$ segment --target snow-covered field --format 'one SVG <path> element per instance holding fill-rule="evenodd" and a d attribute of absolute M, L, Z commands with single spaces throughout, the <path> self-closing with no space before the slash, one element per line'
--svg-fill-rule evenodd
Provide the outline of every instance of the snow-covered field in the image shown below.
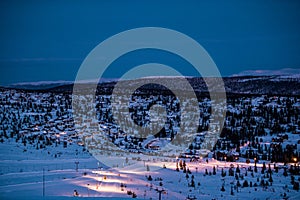
<path fill-rule="evenodd" d="M 24 152 L 24 148 L 21 143 L 17 143 L 13 140 L 9 140 L 4 143 L 0 144 L 0 155 L 1 159 L 0 166 L 0 199 L 39 199 L 43 198 L 43 168 L 44 170 L 44 191 L 45 199 L 58 199 L 79 198 L 72 195 L 76 189 L 80 197 L 102 197 L 102 199 L 121 199 L 132 198 L 132 195 L 126 194 L 130 191 L 136 194 L 138 199 L 158 199 L 158 194 L 156 190 L 165 190 L 162 194 L 162 199 L 185 199 L 188 195 L 197 197 L 197 199 L 284 199 L 284 192 L 287 198 L 292 199 L 300 199 L 300 193 L 292 189 L 291 180 L 290 176 L 283 176 L 284 169 L 280 168 L 278 173 L 274 172 L 273 164 L 271 164 L 273 182 L 272 186 L 264 187 L 260 185 L 261 179 L 268 180 L 261 172 L 262 163 L 257 163 L 258 173 L 253 172 L 253 178 L 250 171 L 247 171 L 248 167 L 254 168 L 254 163 L 236 162 L 232 163 L 217 161 L 213 159 L 208 159 L 208 163 L 204 160 L 194 162 L 186 161 L 186 166 L 191 172 L 186 179 L 186 174 L 182 170 L 176 171 L 176 162 L 169 162 L 168 167 L 153 171 L 151 169 L 142 171 L 137 169 L 133 164 L 122 168 L 108 168 L 102 165 L 86 151 L 82 151 L 82 147 L 73 144 L 64 149 L 62 144 L 57 147 L 52 146 L 39 150 L 32 148 Z M 248 183 L 253 182 L 252 187 L 235 187 L 237 181 L 235 176 L 228 176 L 228 169 L 233 166 L 235 169 L 239 164 L 240 172 L 239 181 L 242 186 L 246 179 Z M 195 187 L 188 187 L 194 175 Z M 224 178 L 221 175 L 222 167 L 227 174 Z M 216 175 L 211 174 L 213 171 L 213 165 L 216 169 Z M 60 152 L 56 158 L 53 156 L 55 152 Z M 75 162 L 79 162 L 77 172 Z M 220 191 L 223 184 L 225 191 Z M 152 181 L 148 180 L 149 175 L 152 177 Z M 299 176 L 294 177 L 297 181 Z M 204 174 L 206 169 L 208 174 Z M 253 186 L 256 182 L 258 186 Z"/>
<path fill-rule="evenodd" d="M 134 137 L 122 130 L 114 121 L 110 112 L 110 97 L 106 95 L 97 97 L 98 119 L 92 120 L 91 118 L 72 114 L 71 96 L 67 94 L 24 92 L 13 90 L 2 90 L 0 96 L 0 199 L 58 199 L 81 198 L 124 199 L 159 199 L 159 193 L 162 199 L 178 200 L 191 199 L 300 199 L 299 186 L 300 177 L 299 160 L 300 141 L 299 136 L 300 118 L 299 97 L 258 96 L 229 98 L 223 134 L 214 147 L 210 144 L 208 159 L 202 157 L 202 139 L 207 136 L 208 131 L 210 101 L 204 97 L 199 103 L 200 113 L 198 132 L 191 144 L 178 151 L 171 145 L 165 148 L 164 144 L 172 138 L 179 129 L 179 118 L 175 117 L 180 113 L 177 99 L 170 96 L 153 96 L 143 99 L 137 95 L 129 105 L 135 117 L 139 116 L 139 122 L 147 123 L 152 119 L 159 120 L 149 115 L 150 102 L 163 103 L 170 107 L 167 115 L 170 119 L 165 123 L 164 130 L 155 136 L 143 137 Z M 172 154 L 161 154 L 162 147 Z M 211 126 L 217 132 L 217 124 L 211 122 Z M 81 109 L 88 98 L 78 104 Z M 282 163 L 270 163 L 271 161 L 288 163 L 284 167 Z M 123 123 L 128 124 L 130 118 L 125 118 Z M 75 126 L 74 119 L 81 121 Z M 192 162 L 187 158 L 200 159 Z M 186 127 L 194 127 L 191 122 Z M 253 159 L 258 161 L 256 168 Z"/>

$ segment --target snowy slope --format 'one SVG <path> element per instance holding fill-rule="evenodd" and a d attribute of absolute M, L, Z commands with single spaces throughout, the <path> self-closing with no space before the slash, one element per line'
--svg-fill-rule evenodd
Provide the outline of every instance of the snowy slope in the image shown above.
<path fill-rule="evenodd" d="M 66 149 L 61 146 L 55 148 L 64 152 L 60 157 L 54 159 L 48 151 L 53 152 L 55 149 L 40 150 L 38 151 L 33 149 L 23 152 L 23 147 L 13 141 L 0 144 L 0 152 L 1 160 L 0 167 L 1 171 L 0 180 L 0 199 L 42 199 L 43 189 L 43 167 L 45 170 L 45 191 L 46 199 L 68 199 L 73 196 L 73 191 L 76 189 L 81 197 L 90 197 L 87 199 L 94 199 L 91 197 L 104 197 L 102 199 L 121 199 L 132 198 L 127 194 L 127 190 L 136 193 L 139 199 L 157 199 L 158 195 L 155 188 L 167 190 L 162 195 L 162 199 L 184 199 L 189 195 L 194 195 L 201 199 L 282 199 L 285 192 L 290 199 L 300 199 L 300 193 L 292 189 L 290 183 L 290 176 L 282 177 L 283 169 L 280 169 L 278 173 L 273 172 L 273 177 L 274 181 L 272 186 L 266 187 L 259 186 L 255 187 L 238 187 L 231 195 L 231 188 L 236 182 L 235 176 L 228 176 L 228 171 L 231 166 L 237 167 L 238 164 L 244 178 L 239 180 L 242 185 L 244 180 L 259 184 L 256 178 L 267 180 L 261 172 L 262 163 L 257 164 L 258 168 L 258 173 L 254 173 L 252 178 L 251 172 L 247 171 L 248 167 L 254 167 L 253 161 L 247 165 L 244 161 L 231 163 L 218 161 L 209 158 L 208 163 L 204 160 L 193 162 L 186 160 L 187 168 L 192 172 L 187 179 L 185 173 L 175 171 L 176 167 L 176 162 L 170 162 L 167 169 L 163 168 L 157 171 L 147 171 L 145 167 L 143 172 L 139 171 L 132 165 L 126 166 L 122 168 L 105 168 L 105 166 L 98 165 L 98 161 L 87 153 L 81 152 L 76 156 L 71 153 L 76 149 L 80 150 L 79 146 L 73 145 Z M 216 168 L 216 175 L 205 175 L 205 169 L 212 173 L 214 165 Z M 189 185 L 193 174 L 196 186 L 191 188 Z M 74 161 L 79 161 L 79 169 L 76 173 Z M 225 177 L 220 176 L 222 167 L 227 173 Z M 150 181 L 147 178 L 150 174 L 154 180 Z M 224 184 L 225 192 L 219 191 Z M 161 165 L 161 163 L 154 161 L 153 164 Z M 125 185 L 122 190 L 121 184 Z"/>

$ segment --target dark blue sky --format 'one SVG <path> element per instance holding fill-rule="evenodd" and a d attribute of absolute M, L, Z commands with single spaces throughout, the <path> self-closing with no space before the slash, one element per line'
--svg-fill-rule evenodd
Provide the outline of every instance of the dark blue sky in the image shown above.
<path fill-rule="evenodd" d="M 115 1 L 103 0 L 101 1 L 92 1 L 87 4 L 82 1 L 24 1 L 1 1 L 0 6 L 0 86 L 17 82 L 59 80 L 73 80 L 82 61 L 91 50 L 102 41 L 115 34 L 125 30 L 140 27 L 150 26 L 170 28 L 184 33 L 198 41 L 208 52 L 214 60 L 223 76 L 226 76 L 246 70 L 264 69 L 268 70 L 284 68 L 300 68 L 300 1 L 252 1 L 243 3 L 239 1 L 179 1 L 175 0 L 163 2 L 157 1 Z M 110 77 L 118 77 L 128 69 L 136 65 L 151 62 L 157 62 L 169 65 L 177 69 L 185 75 L 195 75 L 191 67 L 183 60 L 171 54 L 161 51 L 148 50 L 133 52 L 121 57 L 110 67 L 105 76 Z"/>

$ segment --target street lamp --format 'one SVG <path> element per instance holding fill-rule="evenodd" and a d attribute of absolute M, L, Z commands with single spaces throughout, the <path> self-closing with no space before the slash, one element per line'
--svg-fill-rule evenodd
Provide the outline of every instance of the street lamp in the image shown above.
<path fill-rule="evenodd" d="M 159 200 L 161 200 L 161 194 L 166 191 L 164 189 L 160 189 L 156 188 L 155 191 L 157 191 L 159 194 Z"/>
<path fill-rule="evenodd" d="M 78 171 L 78 167 L 79 161 L 75 161 L 76 169 L 75 167 L 76 171 L 77 173 Z"/>

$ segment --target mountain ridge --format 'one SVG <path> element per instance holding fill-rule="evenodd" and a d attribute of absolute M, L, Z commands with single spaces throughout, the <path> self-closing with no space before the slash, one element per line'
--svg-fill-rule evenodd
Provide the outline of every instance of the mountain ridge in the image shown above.
<path fill-rule="evenodd" d="M 298 76 L 277 75 L 269 76 L 249 76 L 240 76 L 224 77 L 222 78 L 224 82 L 226 92 L 236 94 L 258 94 L 295 95 L 300 95 L 300 77 Z M 1 88 L 12 89 L 34 91 L 48 91 L 52 92 L 61 93 L 67 92 L 69 93 L 73 91 L 74 82 L 70 81 L 63 81 L 57 82 L 42 82 L 43 84 L 36 83 L 25 85 L 27 84 L 17 84 L 10 86 L 3 87 Z M 203 78 L 201 77 L 185 77 L 190 84 L 197 93 L 208 93 L 207 87 Z M 97 92 L 102 93 L 106 93 L 111 94 L 116 83 L 118 82 L 118 79 L 106 79 L 106 81 L 102 81 L 98 83 Z M 177 77 L 143 77 L 145 78 L 135 79 L 138 81 L 143 81 L 143 79 L 153 79 L 153 83 L 155 83 L 157 79 L 165 79 L 168 81 L 176 81 Z M 84 88 L 89 88 L 90 84 L 96 82 L 92 81 L 82 81 L 77 83 L 81 85 Z M 156 88 L 150 85 L 144 88 L 149 91 Z M 124 84 L 129 84 L 131 80 L 119 80 L 124 82 Z"/>

